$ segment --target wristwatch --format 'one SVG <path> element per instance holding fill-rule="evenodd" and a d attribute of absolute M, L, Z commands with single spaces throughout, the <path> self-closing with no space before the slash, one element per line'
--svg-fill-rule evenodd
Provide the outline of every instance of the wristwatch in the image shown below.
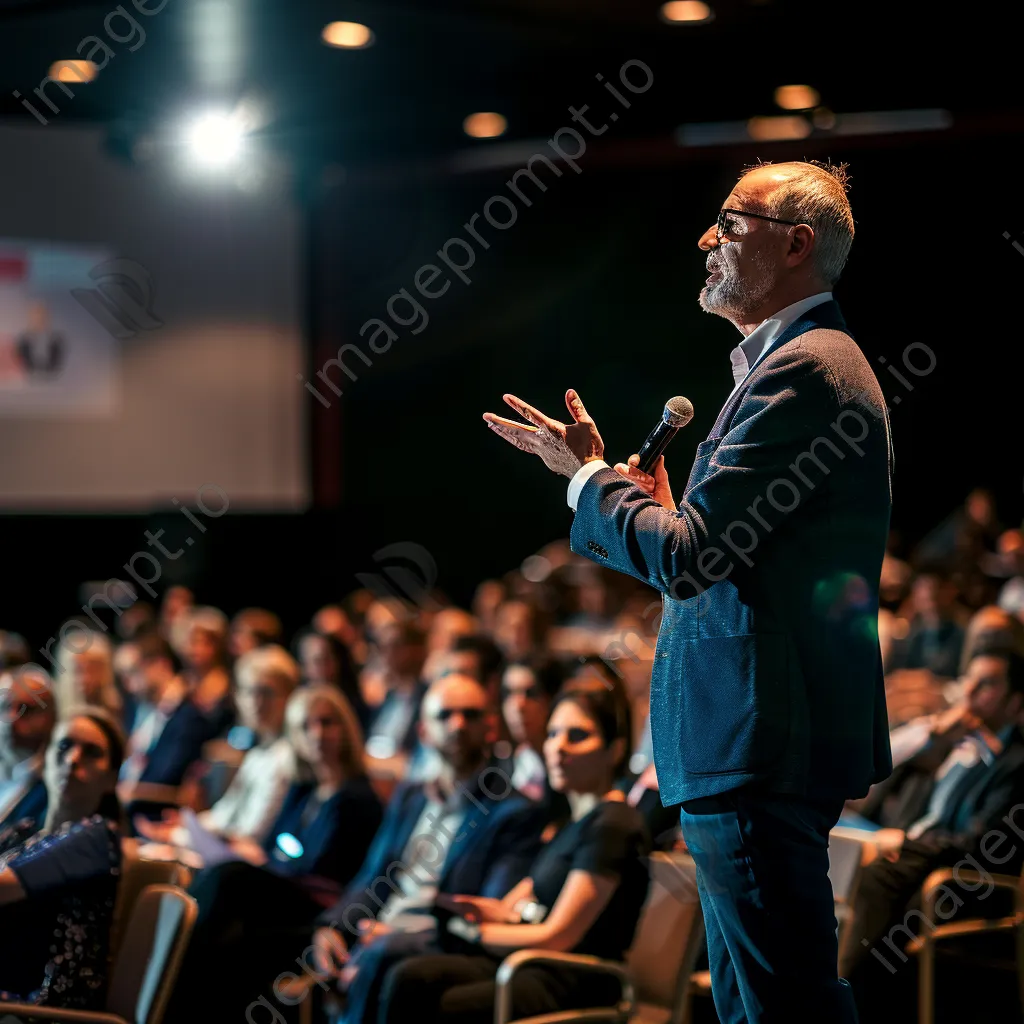
<path fill-rule="evenodd" d="M 481 930 L 479 924 L 468 921 L 464 918 L 457 916 L 452 916 L 447 923 L 447 930 L 452 934 L 472 944 L 478 944 L 480 939 Z"/>

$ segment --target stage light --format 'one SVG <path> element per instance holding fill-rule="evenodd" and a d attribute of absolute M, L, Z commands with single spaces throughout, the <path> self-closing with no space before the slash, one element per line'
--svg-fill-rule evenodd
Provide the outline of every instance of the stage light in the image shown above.
<path fill-rule="evenodd" d="M 224 168 L 236 162 L 241 154 L 245 136 L 245 123 L 236 114 L 222 111 L 211 111 L 197 117 L 186 129 L 186 138 L 190 156 L 194 163 L 211 169 Z"/>
<path fill-rule="evenodd" d="M 54 62 L 49 69 L 49 77 L 57 81 L 83 84 L 94 80 L 98 71 L 98 67 L 95 62 L 88 60 L 69 59 Z"/>
<path fill-rule="evenodd" d="M 777 87 L 774 94 L 775 103 L 781 108 L 787 110 L 801 110 L 813 108 L 819 104 L 820 95 L 814 88 L 808 85 L 785 85 Z"/>
<path fill-rule="evenodd" d="M 339 21 L 327 24 L 321 32 L 321 39 L 328 45 L 339 48 L 354 49 L 361 49 L 371 46 L 375 40 L 373 32 L 365 25 L 353 22 Z"/>
<path fill-rule="evenodd" d="M 806 119 L 800 116 L 778 116 L 768 117 L 752 117 L 747 124 L 747 130 L 750 137 L 758 141 L 774 141 L 806 138 L 811 132 L 811 125 Z"/>
<path fill-rule="evenodd" d="M 463 123 L 463 128 L 467 135 L 476 138 L 492 138 L 502 135 L 507 127 L 507 119 L 497 112 L 477 112 L 466 117 Z"/>
<path fill-rule="evenodd" d="M 710 7 L 701 0 L 673 0 L 662 5 L 660 11 L 661 19 L 672 24 L 689 23 L 700 23 L 712 20 L 714 15 Z"/>

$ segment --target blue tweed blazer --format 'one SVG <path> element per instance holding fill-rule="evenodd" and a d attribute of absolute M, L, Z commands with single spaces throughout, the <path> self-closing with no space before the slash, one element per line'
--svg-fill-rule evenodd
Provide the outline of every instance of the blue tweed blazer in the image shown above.
<path fill-rule="evenodd" d="M 848 331 L 837 304 L 831 300 L 808 311 L 779 336 L 726 403 L 708 439 L 700 445 L 678 511 L 666 510 L 610 468 L 597 471 L 582 487 L 571 532 L 572 550 L 602 565 L 630 574 L 662 592 L 663 605 L 651 682 L 652 738 L 662 800 L 665 806 L 750 785 L 812 799 L 858 798 L 892 771 L 877 625 L 879 578 L 890 518 L 892 453 L 887 407 L 876 377 Z"/>

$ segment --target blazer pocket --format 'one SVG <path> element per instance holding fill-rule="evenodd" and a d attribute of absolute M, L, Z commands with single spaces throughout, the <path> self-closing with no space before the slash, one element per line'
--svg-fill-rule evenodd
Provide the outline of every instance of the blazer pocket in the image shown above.
<path fill-rule="evenodd" d="M 681 673 L 681 713 L 678 717 L 680 762 L 684 771 L 698 776 L 732 772 L 761 773 L 773 767 L 785 753 L 790 739 L 790 715 L 791 669 L 787 635 L 758 633 L 735 636 L 710 637 L 683 643 Z"/>
<path fill-rule="evenodd" d="M 695 462 L 705 459 L 710 457 L 720 444 L 723 439 L 722 436 L 708 438 L 699 444 L 696 450 L 695 457 Z"/>
<path fill-rule="evenodd" d="M 688 491 L 695 485 L 696 481 L 704 476 L 707 462 L 717 449 L 723 438 L 720 436 L 709 438 L 697 446 L 693 466 L 685 489 Z"/>

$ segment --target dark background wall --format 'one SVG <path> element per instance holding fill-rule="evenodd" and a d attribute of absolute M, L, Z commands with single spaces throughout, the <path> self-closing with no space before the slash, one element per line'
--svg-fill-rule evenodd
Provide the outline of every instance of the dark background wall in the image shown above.
<path fill-rule="evenodd" d="M 502 411 L 500 395 L 509 390 L 558 416 L 566 386 L 578 389 L 596 418 L 612 458 L 623 459 L 639 445 L 671 395 L 686 394 L 696 406 L 695 420 L 674 442 L 667 462 L 678 496 L 696 444 L 705 437 L 731 386 L 728 353 L 739 338 L 730 324 L 703 314 L 696 299 L 705 275 L 696 240 L 713 219 L 743 163 L 823 155 L 849 162 L 857 238 L 836 297 L 891 400 L 896 457 L 894 524 L 909 542 L 949 512 L 975 484 L 993 487 L 1006 522 L 1021 521 L 1024 469 L 1019 434 L 1022 360 L 1017 310 L 1024 279 L 1024 258 L 1002 234 L 1024 241 L 1024 212 L 1013 186 L 1015 157 L 1004 138 L 926 137 L 913 147 L 776 144 L 645 166 L 581 160 L 582 174 L 562 176 L 504 233 L 489 230 L 490 250 L 479 250 L 469 286 L 457 281 L 439 300 L 423 301 L 431 322 L 419 335 L 395 324 L 399 338 L 369 366 L 350 361 L 358 376 L 326 410 L 306 394 L 320 484 L 338 485 L 338 505 L 291 516 L 228 512 L 201 535 L 173 508 L 152 515 L 3 517 L 7 585 L 0 589 L 0 621 L 42 643 L 63 617 L 80 607 L 74 581 L 123 575 L 122 563 L 145 546 L 144 530 L 171 524 L 197 542 L 163 569 L 162 581 L 196 585 L 200 599 L 233 610 L 245 604 L 269 604 L 299 624 L 316 606 L 357 586 L 356 573 L 374 570 L 374 553 L 389 542 L 415 542 L 438 562 L 438 585 L 462 601 L 480 579 L 503 572 L 570 528 L 564 483 L 490 433 L 479 419 L 484 410 Z M 371 316 L 385 316 L 389 296 L 412 283 L 416 270 L 493 195 L 506 191 L 509 169 L 386 185 L 345 180 L 309 191 L 304 214 L 315 271 L 305 305 L 309 331 L 323 350 L 358 341 L 358 326 Z M 898 364 L 905 347 L 916 340 L 935 351 L 936 367 L 909 392 L 876 362 L 881 355 Z"/>

